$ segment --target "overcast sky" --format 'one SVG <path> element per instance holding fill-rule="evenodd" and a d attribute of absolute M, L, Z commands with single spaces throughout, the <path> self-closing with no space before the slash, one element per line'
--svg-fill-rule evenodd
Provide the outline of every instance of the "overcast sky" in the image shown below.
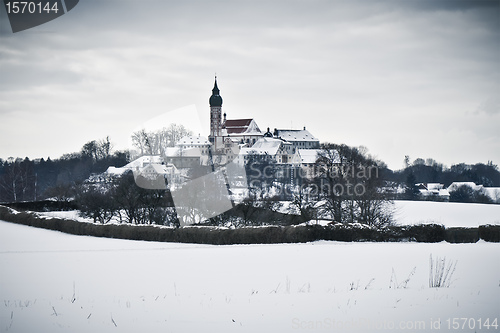
<path fill-rule="evenodd" d="M 456 163 L 500 162 L 500 1 L 425 0 L 375 1 L 339 0 L 267 1 L 154 1 L 82 0 L 73 10 L 53 21 L 13 35 L 7 22 L 4 6 L 0 10 L 0 157 L 58 158 L 65 153 L 78 151 L 88 141 L 109 136 L 117 149 L 128 149 L 130 132 L 153 118 L 183 107 L 197 108 L 204 131 L 208 135 L 208 102 L 216 73 L 227 118 L 254 118 L 260 128 L 306 128 L 322 141 L 366 146 L 371 154 L 384 161 L 393 169 L 402 169 L 404 156 L 432 158 L 449 166 Z"/>

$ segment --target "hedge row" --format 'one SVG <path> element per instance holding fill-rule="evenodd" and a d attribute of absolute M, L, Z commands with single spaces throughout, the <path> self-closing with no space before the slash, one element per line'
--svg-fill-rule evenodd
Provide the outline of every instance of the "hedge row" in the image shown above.
<path fill-rule="evenodd" d="M 436 224 L 405 226 L 396 226 L 380 229 L 376 229 L 360 225 L 346 225 L 340 224 L 325 226 L 316 225 L 302 226 L 276 226 L 227 229 L 204 227 L 165 228 L 156 226 L 107 224 L 103 225 L 55 218 L 42 218 L 32 213 L 14 211 L 6 207 L 0 206 L 0 220 L 47 229 L 60 231 L 71 234 L 124 239 L 167 242 L 212 244 L 217 245 L 240 244 L 296 243 L 320 240 L 329 240 L 351 242 L 367 241 L 386 242 L 393 242 L 410 241 L 434 243 L 444 241 L 452 243 L 472 243 L 482 239 L 489 242 L 500 242 L 500 225 L 484 225 L 477 228 L 446 228 Z"/>
<path fill-rule="evenodd" d="M 28 210 L 41 212 L 48 211 L 56 211 L 75 210 L 79 208 L 75 201 L 71 200 L 72 201 L 63 201 L 43 200 L 38 201 L 34 201 L 18 202 L 3 204 L 4 205 L 17 210 Z"/>

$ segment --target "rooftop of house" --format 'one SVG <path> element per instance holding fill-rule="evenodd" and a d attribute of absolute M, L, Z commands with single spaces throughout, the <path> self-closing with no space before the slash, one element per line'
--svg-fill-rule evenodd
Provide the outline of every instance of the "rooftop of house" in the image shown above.
<path fill-rule="evenodd" d="M 182 138 L 178 141 L 176 145 L 179 146 L 207 146 L 211 145 L 207 138 L 198 134 L 199 135 L 194 135 L 186 136 Z"/>
<path fill-rule="evenodd" d="M 278 137 L 291 142 L 298 141 L 315 141 L 319 142 L 319 139 L 316 138 L 307 130 L 305 128 L 301 130 L 285 129 L 275 129 L 274 132 L 274 137 Z"/>
<path fill-rule="evenodd" d="M 107 169 L 106 173 L 113 175 L 120 175 L 128 171 L 134 170 L 141 169 L 150 165 L 159 165 L 164 167 L 165 165 L 163 158 L 161 156 L 151 155 L 146 155 L 138 158 L 133 161 L 122 167 L 117 167 L 111 166 Z"/>
<path fill-rule="evenodd" d="M 256 141 L 256 142 L 252 147 L 248 148 L 243 148 L 240 150 L 240 154 L 245 155 L 269 155 L 273 156 L 277 154 L 279 149 L 284 143 L 281 139 L 263 137 Z"/>
<path fill-rule="evenodd" d="M 296 153 L 299 157 L 300 158 L 300 162 L 304 164 L 313 164 L 317 162 L 317 161 L 320 157 L 325 155 L 325 153 L 329 153 L 321 149 L 298 149 Z M 329 154 L 333 160 L 332 162 L 335 163 L 340 163 L 340 156 L 336 150 L 331 150 Z"/>
<path fill-rule="evenodd" d="M 256 123 L 253 119 L 228 119 L 224 122 L 223 126 L 226 130 L 228 135 L 258 133 L 260 134 L 261 132 Z"/>

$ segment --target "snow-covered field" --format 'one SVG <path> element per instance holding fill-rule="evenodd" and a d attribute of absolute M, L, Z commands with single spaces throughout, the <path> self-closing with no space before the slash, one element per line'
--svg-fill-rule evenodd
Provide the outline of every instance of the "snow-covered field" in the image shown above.
<path fill-rule="evenodd" d="M 437 331 L 496 332 L 500 310 L 500 244 L 481 242 L 473 244 L 363 243 L 318 242 L 303 244 L 246 245 L 222 246 L 145 242 L 76 236 L 4 222 L 0 222 L 0 331 L 5 332 L 279 332 L 364 332 L 388 331 L 431 332 Z M 429 257 L 446 257 L 447 262 L 457 262 L 450 288 L 429 288 Z"/>
<path fill-rule="evenodd" d="M 482 204 L 464 203 L 442 202 L 420 201 L 395 201 L 395 218 L 398 224 L 407 225 L 426 223 L 434 223 L 441 224 L 447 227 L 474 227 L 479 225 L 494 224 L 500 224 L 500 205 L 496 204 Z"/>

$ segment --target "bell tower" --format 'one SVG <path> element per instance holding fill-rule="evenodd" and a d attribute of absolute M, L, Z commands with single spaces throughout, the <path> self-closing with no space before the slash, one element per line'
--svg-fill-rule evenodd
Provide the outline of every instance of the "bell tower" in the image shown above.
<path fill-rule="evenodd" d="M 209 99 L 210 111 L 210 130 L 209 141 L 215 146 L 216 146 L 216 138 L 221 136 L 222 123 L 221 121 L 222 103 L 222 99 L 220 95 L 220 91 L 217 85 L 217 78 L 215 75 L 215 80 L 214 87 L 212 90 L 212 94 Z M 213 147 L 216 149 L 217 147 Z"/>

